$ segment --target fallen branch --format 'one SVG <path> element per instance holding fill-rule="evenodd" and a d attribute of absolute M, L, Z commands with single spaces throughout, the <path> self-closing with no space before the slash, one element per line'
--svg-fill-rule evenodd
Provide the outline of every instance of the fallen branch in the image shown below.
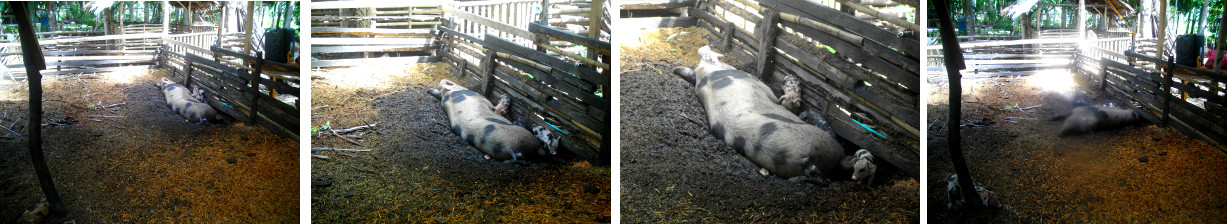
<path fill-rule="evenodd" d="M 335 148 L 319 147 L 314 147 L 310 150 L 315 151 L 324 151 L 345 152 L 368 152 L 373 150 L 365 149 L 339 149 Z"/>
<path fill-rule="evenodd" d="M 352 143 L 356 145 L 362 146 L 362 144 L 358 142 L 351 139 L 345 137 L 339 134 L 338 133 L 336 130 L 330 130 L 330 131 L 333 135 L 346 141 Z"/>
<path fill-rule="evenodd" d="M 364 130 L 369 128 L 373 128 L 377 125 L 375 124 L 371 124 L 367 125 L 364 125 L 348 128 L 337 130 L 333 130 L 334 132 L 339 133 L 347 133 L 351 132 Z"/>
<path fill-rule="evenodd" d="M 403 91 L 401 90 L 400 90 L 392 92 L 383 94 L 375 97 L 371 99 L 370 100 L 370 101 L 374 101 L 382 97 L 396 93 Z"/>
<path fill-rule="evenodd" d="M 121 116 L 103 115 L 88 115 L 87 118 L 99 118 L 97 117 L 106 118 L 122 118 L 125 116 Z"/>
<path fill-rule="evenodd" d="M 112 107 L 116 107 L 126 105 L 126 101 L 125 103 L 121 103 L 113 104 L 100 107 L 103 109 L 108 109 Z"/>
<path fill-rule="evenodd" d="M 7 130 L 12 133 L 18 137 L 22 137 L 23 136 L 18 133 L 6 127 L 0 126 L 0 128 L 5 128 L 3 129 Z"/>
<path fill-rule="evenodd" d="M 1006 117 L 1003 119 L 1010 120 L 1014 120 L 1018 119 L 1025 120 L 1037 120 L 1037 118 L 1027 117 Z"/>
<path fill-rule="evenodd" d="M 318 155 L 312 154 L 313 159 L 314 158 L 326 160 L 330 160 L 330 158 L 326 156 L 320 155 Z"/>

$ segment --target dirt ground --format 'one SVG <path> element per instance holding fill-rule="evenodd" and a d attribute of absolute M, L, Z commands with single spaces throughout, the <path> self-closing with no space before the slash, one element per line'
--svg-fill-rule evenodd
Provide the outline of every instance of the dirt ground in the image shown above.
<path fill-rule="evenodd" d="M 1019 78 L 1010 77 L 964 80 L 962 143 L 963 152 L 974 181 L 981 183 L 994 192 L 1007 208 L 1003 209 L 962 213 L 946 209 L 946 177 L 954 173 L 947 147 L 946 131 L 936 128 L 945 124 L 948 113 L 948 84 L 936 85 L 928 97 L 928 123 L 937 125 L 930 127 L 928 146 L 928 209 L 930 222 L 950 223 L 985 222 L 993 223 L 1040 222 L 1079 223 L 1168 222 L 1181 223 L 1220 222 L 1227 219 L 1226 204 L 1227 182 L 1227 154 L 1201 141 L 1191 138 L 1172 128 L 1141 124 L 1116 130 L 1096 132 L 1087 135 L 1058 138 L 1056 132 L 1062 122 L 1045 120 L 1047 111 L 1040 109 L 1018 110 L 1042 104 L 1038 93 L 1044 89 L 1030 83 L 1045 83 L 1034 76 Z M 1091 103 L 1102 105 L 1111 102 L 1108 98 L 1080 86 L 1074 90 Z M 1112 102 L 1117 106 L 1126 102 Z"/>
<path fill-rule="evenodd" d="M 49 218 L 46 222 L 110 223 L 183 222 L 230 223 L 236 222 L 291 223 L 298 221 L 298 142 L 275 135 L 261 127 L 236 124 L 201 125 L 188 123 L 166 106 L 164 97 L 153 83 L 164 76 L 160 69 L 98 74 L 44 77 L 44 118 L 71 126 L 48 125 L 42 128 L 47 163 L 68 212 L 66 217 Z M 0 223 L 16 222 L 25 210 L 34 208 L 44 197 L 32 167 L 26 139 L 0 129 L 0 163 L 0 219 Z M 7 88 L 0 93 L 0 126 L 27 122 L 28 90 L 22 84 L 6 83 Z M 105 105 L 124 103 L 124 105 L 102 109 L 90 103 Z M 24 124 L 15 124 L 14 130 L 26 135 Z"/>
<path fill-rule="evenodd" d="M 609 166 L 593 166 L 588 162 L 572 158 L 566 158 L 528 163 L 507 163 L 484 160 L 483 154 L 447 129 L 447 118 L 438 101 L 427 93 L 428 88 L 437 88 L 440 79 L 459 80 L 449 76 L 449 66 L 443 63 L 429 63 L 410 66 L 370 66 L 314 72 L 312 127 L 326 125 L 339 129 L 376 123 L 376 129 L 346 135 L 362 145 L 357 145 L 330 134 L 312 136 L 313 147 L 373 150 L 366 152 L 346 152 L 318 151 L 314 153 L 330 159 L 312 159 L 312 221 L 320 223 L 380 223 L 411 222 L 464 223 L 487 222 L 562 223 L 611 222 L 611 175 Z"/>
<path fill-rule="evenodd" d="M 880 184 L 868 187 L 845 181 L 786 180 L 776 177 L 763 177 L 757 173 L 758 167 L 709 134 L 706 124 L 706 116 L 689 84 L 669 72 L 676 66 L 695 66 L 698 60 L 695 50 L 709 42 L 703 37 L 711 34 L 700 27 L 647 29 L 635 37 L 621 42 L 621 82 L 622 88 L 621 109 L 621 218 L 626 223 L 712 222 L 785 222 L 808 223 L 839 222 L 899 223 L 919 222 L 919 183 L 916 179 L 895 177 L 879 178 Z M 735 66 L 743 64 L 725 57 L 725 61 Z"/>

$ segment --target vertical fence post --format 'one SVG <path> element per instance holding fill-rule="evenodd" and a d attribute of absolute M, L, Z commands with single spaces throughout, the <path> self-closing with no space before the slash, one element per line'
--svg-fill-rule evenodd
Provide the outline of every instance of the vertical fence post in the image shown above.
<path fill-rule="evenodd" d="M 481 62 L 481 65 L 484 72 L 482 78 L 481 82 L 482 92 L 483 97 L 488 97 L 491 90 L 492 79 L 495 72 L 496 66 L 495 58 L 497 53 L 492 49 L 487 48 L 485 51 L 485 54 Z"/>
<path fill-rule="evenodd" d="M 730 21 L 726 21 L 724 29 L 721 33 L 722 42 L 721 42 L 719 47 L 721 51 L 728 52 L 733 41 L 733 33 L 736 28 L 734 23 Z"/>
<path fill-rule="evenodd" d="M 254 124 L 258 118 L 258 108 L 259 94 L 261 94 L 259 90 L 261 82 L 261 78 L 260 77 L 264 61 L 262 53 L 257 51 L 256 55 L 257 57 L 256 61 L 248 81 L 252 84 L 249 89 L 249 93 L 252 95 L 249 107 L 249 116 L 247 122 L 249 124 Z"/>
<path fill-rule="evenodd" d="M 549 16 L 549 0 L 542 0 L 540 8 L 539 21 L 543 26 L 549 26 L 548 20 Z M 539 45 L 535 47 L 537 51 L 542 52 L 546 52 L 546 49 L 540 45 L 548 45 L 549 43 L 548 38 L 540 34 L 537 39 L 536 37 L 533 43 Z"/>
<path fill-rule="evenodd" d="M 758 57 L 756 63 L 756 72 L 758 72 L 759 80 L 766 81 L 770 71 L 769 70 L 773 67 L 770 62 L 775 53 L 774 46 L 778 32 L 777 24 L 779 20 L 779 10 L 775 8 L 767 8 L 764 13 L 760 24 L 757 25 L 757 36 L 760 37 Z"/>
<path fill-rule="evenodd" d="M 186 60 L 185 61 L 187 62 L 185 67 L 185 78 L 184 85 L 185 87 L 189 87 L 192 81 L 191 77 L 193 68 L 194 67 L 193 62 Z"/>
<path fill-rule="evenodd" d="M 1100 75 L 1099 90 L 1105 90 L 1106 88 L 1106 77 L 1109 75 L 1108 70 L 1108 66 L 1105 62 L 1109 60 L 1105 58 L 1100 58 L 1099 62 L 1101 69 L 1100 73 L 1098 74 Z"/>
<path fill-rule="evenodd" d="M 1174 59 L 1176 57 L 1169 57 L 1168 62 L 1168 67 L 1165 72 L 1167 74 L 1164 78 L 1162 91 L 1163 103 L 1161 123 L 1164 126 L 1168 126 L 1169 122 L 1170 108 L 1170 104 L 1172 97 L 1172 90 L 1174 79 L 1174 70 L 1176 69 L 1176 65 Z"/>

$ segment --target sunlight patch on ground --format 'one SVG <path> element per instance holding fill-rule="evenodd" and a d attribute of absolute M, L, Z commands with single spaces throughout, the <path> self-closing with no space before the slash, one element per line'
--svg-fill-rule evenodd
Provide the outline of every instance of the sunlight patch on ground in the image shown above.
<path fill-rule="evenodd" d="M 1041 88 L 1045 90 L 1050 90 L 1054 91 L 1067 92 L 1071 91 L 1075 85 L 1073 78 L 1073 73 L 1066 71 L 1042 71 L 1035 74 L 1025 77 L 1029 85 Z"/>

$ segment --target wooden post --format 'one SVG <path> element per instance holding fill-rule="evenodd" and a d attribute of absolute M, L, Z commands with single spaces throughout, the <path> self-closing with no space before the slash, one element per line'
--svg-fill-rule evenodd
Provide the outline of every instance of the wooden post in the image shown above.
<path fill-rule="evenodd" d="M 1167 126 L 1168 124 L 1170 112 L 1170 102 L 1173 97 L 1171 93 L 1174 80 L 1174 70 L 1177 68 L 1173 57 L 1168 58 L 1168 66 L 1165 72 L 1165 79 L 1163 83 L 1163 87 L 1161 96 L 1163 97 L 1162 101 L 1163 103 L 1161 123 L 1163 126 Z"/>
<path fill-rule="evenodd" d="M 736 28 L 734 23 L 730 21 L 726 21 L 725 27 L 721 32 L 722 41 L 719 47 L 721 51 L 728 53 L 732 44 L 733 40 L 733 33 Z"/>
<path fill-rule="evenodd" d="M 548 19 L 549 8 L 550 8 L 549 4 L 549 0 L 541 0 L 541 7 L 539 17 L 539 21 L 542 25 L 549 26 Z M 544 35 L 539 35 L 534 41 L 534 45 L 536 45 L 536 50 L 540 52 L 546 52 L 546 49 L 539 45 L 548 45 L 549 41 L 548 37 Z"/>
<path fill-rule="evenodd" d="M 770 73 L 770 69 L 774 66 L 768 62 L 772 59 L 775 52 L 774 44 L 778 33 L 778 29 L 776 25 L 779 20 L 779 10 L 775 8 L 766 8 L 763 14 L 763 18 L 757 26 L 758 27 L 756 36 L 760 37 L 759 48 L 756 61 L 756 70 L 759 80 L 764 81 Z"/>
<path fill-rule="evenodd" d="M 484 97 L 488 97 L 491 90 L 491 86 L 497 64 L 495 60 L 497 52 L 492 49 L 487 48 L 484 53 L 485 54 L 481 62 L 482 69 L 483 69 L 481 89 L 481 93 Z"/>
<path fill-rule="evenodd" d="M 250 108 L 249 115 L 247 122 L 249 124 L 254 124 L 258 118 L 258 109 L 259 93 L 260 95 L 259 89 L 261 84 L 261 80 L 260 76 L 262 71 L 262 66 L 264 63 L 263 52 L 256 52 L 256 60 L 251 73 L 250 80 L 251 86 L 248 93 L 252 94 L 251 101 L 249 107 Z"/>
<path fill-rule="evenodd" d="M 189 60 L 184 60 L 187 62 L 185 68 L 185 78 L 184 85 L 185 87 L 189 87 L 192 81 L 192 80 L 191 76 L 194 68 L 194 64 L 193 62 Z"/>
<path fill-rule="evenodd" d="M 254 12 L 256 9 L 256 5 L 254 1 L 249 1 L 247 5 L 247 9 L 244 24 L 244 41 L 243 49 L 245 54 L 251 54 L 255 52 L 251 43 L 252 39 L 253 26 Z"/>
<path fill-rule="evenodd" d="M 27 2 L 12 2 L 16 14 L 23 58 L 27 74 L 27 81 L 29 85 L 29 98 L 28 141 L 31 160 L 42 190 L 50 207 L 51 214 L 58 217 L 63 217 L 67 213 L 62 201 L 58 194 L 46 163 L 42 149 L 41 127 L 42 117 L 42 100 L 41 75 L 40 71 L 46 68 L 43 55 L 32 24 L 29 19 Z"/>
<path fill-rule="evenodd" d="M 950 3 L 946 0 L 933 0 L 939 20 L 940 27 L 939 31 L 942 39 L 943 51 L 949 82 L 949 112 L 947 133 L 948 148 L 963 196 L 966 201 L 966 209 L 975 210 L 981 208 L 981 201 L 975 190 L 972 178 L 961 150 L 960 132 L 961 120 L 961 75 L 959 71 L 965 68 L 964 60 L 955 30 L 953 20 L 950 16 Z"/>
<path fill-rule="evenodd" d="M 1108 75 L 1108 70 L 1106 65 L 1105 62 L 1108 59 L 1100 57 L 1099 63 L 1101 68 L 1100 74 L 1099 72 L 1100 77 L 1099 88 L 1101 91 L 1106 89 L 1106 78 L 1109 74 Z"/>
<path fill-rule="evenodd" d="M 1158 23 L 1158 30 L 1157 35 L 1158 41 L 1156 47 L 1157 48 L 1155 58 L 1166 58 L 1166 53 L 1164 49 L 1166 35 L 1167 21 L 1167 0 L 1159 0 L 1160 4 L 1160 13 Z"/>
<path fill-rule="evenodd" d="M 600 39 L 600 35 L 602 31 L 601 27 L 603 24 L 602 18 L 603 18 L 602 12 L 606 9 L 603 9 L 604 3 L 605 0 L 592 0 L 590 7 L 590 24 L 588 28 L 589 33 L 589 37 L 596 39 Z M 587 58 L 595 60 L 601 60 L 597 55 L 596 49 L 592 47 L 586 47 L 587 51 Z M 589 67 L 596 67 L 593 65 Z"/>
<path fill-rule="evenodd" d="M 1078 29 L 1078 34 L 1079 34 L 1078 38 L 1083 39 L 1081 38 L 1086 38 L 1086 29 L 1085 25 L 1086 17 L 1086 5 L 1085 0 L 1078 0 L 1078 6 L 1077 10 L 1078 16 L 1076 21 Z M 1083 46 L 1078 46 L 1081 47 Z"/>
<path fill-rule="evenodd" d="M 164 39 L 168 37 L 169 36 L 170 28 L 169 26 L 170 22 L 170 5 L 169 1 L 164 0 L 163 2 L 162 0 L 162 25 L 163 29 L 162 31 L 162 35 Z"/>
<path fill-rule="evenodd" d="M 118 10 L 111 11 L 119 15 L 119 19 L 117 29 L 120 35 L 126 34 L 124 29 L 125 19 L 125 14 L 126 14 L 124 9 L 126 8 L 127 2 L 117 2 L 115 7 L 118 7 Z M 126 41 L 123 39 L 117 39 L 118 47 L 117 49 L 121 50 L 125 50 L 127 49 L 125 45 Z"/>

